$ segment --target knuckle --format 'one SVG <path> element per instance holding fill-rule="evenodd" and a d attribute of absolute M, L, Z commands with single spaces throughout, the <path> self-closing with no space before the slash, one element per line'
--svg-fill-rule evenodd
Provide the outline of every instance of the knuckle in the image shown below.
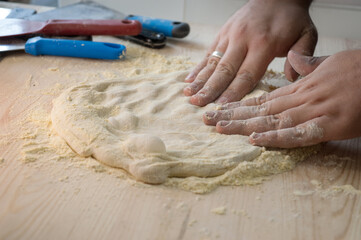
<path fill-rule="evenodd" d="M 270 104 L 267 104 L 263 103 L 261 104 L 256 107 L 257 111 L 260 114 L 258 115 L 265 116 L 269 115 L 270 111 Z"/>
<path fill-rule="evenodd" d="M 222 112 L 220 116 L 222 120 L 233 120 L 234 116 L 234 111 L 232 110 L 226 110 L 222 111 Z"/>
<path fill-rule="evenodd" d="M 266 117 L 266 121 L 267 125 L 271 126 L 274 129 L 282 129 L 287 128 L 292 126 L 292 122 L 293 122 L 290 116 L 288 116 L 281 114 L 276 114 L 274 115 L 270 115 Z"/>
<path fill-rule="evenodd" d="M 239 91 L 238 91 L 235 89 L 230 87 L 224 92 L 224 96 L 229 99 L 240 99 L 241 97 L 242 96 L 236 97 L 239 95 Z M 233 104 L 236 105 L 238 104 Z"/>
<path fill-rule="evenodd" d="M 255 98 L 255 101 L 256 105 L 260 105 L 265 103 L 267 100 L 267 96 L 268 95 L 264 94 L 260 96 Z"/>
<path fill-rule="evenodd" d="M 207 80 L 204 78 L 201 77 L 197 78 L 192 84 L 191 82 L 191 86 L 195 86 L 204 85 L 205 82 L 206 84 Z"/>
<path fill-rule="evenodd" d="M 271 44 L 272 40 L 272 37 L 270 33 L 268 32 L 261 32 L 263 33 L 259 33 L 257 37 L 255 39 L 254 43 L 255 47 L 263 47 Z"/>
<path fill-rule="evenodd" d="M 252 89 L 256 86 L 257 82 L 254 79 L 254 77 L 252 73 L 248 71 L 244 70 L 245 71 L 241 71 L 237 73 L 236 78 L 241 80 L 241 81 L 245 83 L 250 87 L 248 88 Z"/>
<path fill-rule="evenodd" d="M 271 116 L 267 116 L 266 119 L 266 124 L 270 127 L 272 128 L 270 129 L 279 129 L 280 127 L 279 128 L 280 124 L 280 121 L 279 116 L 275 115 L 269 115 Z"/>
<path fill-rule="evenodd" d="M 220 62 L 217 67 L 217 71 L 230 77 L 233 77 L 235 72 L 235 68 L 232 65 L 232 64 L 225 62 Z"/>
<path fill-rule="evenodd" d="M 210 57 L 208 61 L 208 62 L 207 66 L 212 69 L 216 68 L 217 64 L 218 66 L 219 59 L 214 57 Z"/>
<path fill-rule="evenodd" d="M 242 36 L 247 33 L 248 29 L 249 28 L 247 24 L 243 24 L 239 26 L 238 29 L 238 35 L 241 36 Z"/>
<path fill-rule="evenodd" d="M 213 92 L 214 90 L 212 86 L 208 85 L 207 85 L 205 86 L 201 89 L 202 94 L 203 93 L 208 94 Z"/>
<path fill-rule="evenodd" d="M 225 109 L 229 110 L 228 109 L 230 110 L 234 108 L 238 108 L 240 106 L 240 102 L 229 102 L 231 103 L 226 103 L 221 106 L 222 109 L 227 110 Z"/>
<path fill-rule="evenodd" d="M 291 117 L 289 115 L 277 114 L 274 116 L 277 117 L 279 121 L 278 128 L 279 129 L 291 127 L 293 125 L 293 121 Z"/>

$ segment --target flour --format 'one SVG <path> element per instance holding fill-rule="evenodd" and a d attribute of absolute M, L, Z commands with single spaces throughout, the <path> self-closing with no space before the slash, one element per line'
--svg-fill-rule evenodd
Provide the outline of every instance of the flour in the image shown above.
<path fill-rule="evenodd" d="M 66 112 L 53 114 L 55 121 L 51 121 L 48 112 L 40 106 L 30 114 L 27 120 L 38 129 L 34 134 L 33 127 L 24 131 L 23 159 L 33 163 L 41 159 L 70 162 L 69 167 L 88 167 L 98 174 L 111 174 L 122 180 L 126 180 L 135 185 L 140 185 L 132 180 L 134 175 L 139 180 L 152 183 L 162 183 L 166 186 L 176 187 L 196 193 L 207 193 L 221 185 L 252 185 L 260 183 L 272 175 L 293 169 L 297 163 L 315 152 L 317 147 L 288 150 L 269 150 L 249 145 L 247 136 L 227 136 L 216 133 L 212 127 L 206 126 L 200 121 L 204 111 L 217 108 L 213 103 L 204 109 L 189 104 L 187 98 L 182 95 L 183 79 L 186 73 L 194 64 L 184 57 L 166 57 L 154 51 L 129 44 L 127 60 L 109 63 L 100 71 L 95 66 L 99 63 L 94 63 L 94 71 L 85 72 L 75 67 L 71 71 L 57 67 L 57 71 L 47 70 L 48 74 L 61 74 L 65 80 L 42 92 L 46 96 L 55 96 L 62 92 L 61 96 L 55 100 L 54 110 L 59 102 L 66 103 L 66 107 L 59 107 Z M 274 87 L 265 82 L 271 79 L 285 80 L 283 74 L 268 72 L 257 88 L 267 92 Z M 89 128 L 87 121 L 92 121 L 98 115 L 102 124 Z M 101 147 L 104 142 L 113 146 L 107 150 Z M 107 134 L 99 134 L 99 128 L 106 128 Z M 73 114 L 79 120 L 73 121 L 68 117 Z M 80 90 L 91 94 L 78 94 Z M 141 97 L 134 95 L 139 90 Z M 81 108 L 82 114 L 75 114 Z M 65 132 L 63 126 L 69 126 Z M 130 172 L 132 176 L 121 168 L 123 168 Z M 108 141 L 111 134 L 113 140 Z M 165 133 L 164 129 L 172 130 Z M 30 80 L 34 82 L 34 75 Z M 109 155 L 116 156 L 109 159 Z M 113 142 L 114 138 L 119 143 Z M 152 167 L 147 167 L 150 162 Z M 242 145 L 244 150 L 240 151 Z"/>
<path fill-rule="evenodd" d="M 225 215 L 227 211 L 227 208 L 225 206 L 221 206 L 219 207 L 218 207 L 211 209 L 211 212 L 218 215 Z"/>

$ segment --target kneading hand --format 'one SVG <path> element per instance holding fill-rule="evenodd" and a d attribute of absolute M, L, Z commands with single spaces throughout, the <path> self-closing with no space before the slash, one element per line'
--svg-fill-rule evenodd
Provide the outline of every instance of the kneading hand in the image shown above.
<path fill-rule="evenodd" d="M 339 52 L 327 58 L 323 57 L 319 58 L 303 56 L 291 51 L 288 55 L 288 59 L 295 70 L 302 75 L 308 75 L 296 82 L 259 97 L 223 105 L 219 111 L 207 112 L 204 116 L 204 122 L 209 125 L 216 125 L 216 130 L 220 133 L 250 135 L 250 142 L 255 145 L 287 148 L 310 145 L 325 141 L 346 139 L 361 136 L 361 50 Z"/>
<path fill-rule="evenodd" d="M 311 0 L 250 0 L 247 4 L 232 16 L 222 28 L 216 38 L 202 62 L 187 76 L 186 81 L 191 83 L 184 89 L 184 94 L 191 97 L 190 102 L 201 107 L 217 99 L 217 103 L 225 103 L 239 100 L 254 88 L 265 72 L 270 62 L 276 57 L 284 57 L 290 49 L 300 52 L 306 55 L 312 55 L 317 41 L 317 32 L 308 13 L 308 8 Z M 297 73 L 293 70 L 288 61 L 286 61 L 285 68 L 285 72 L 288 79 L 294 80 L 298 77 Z M 221 58 L 212 56 L 213 51 L 217 51 L 225 55 Z"/>

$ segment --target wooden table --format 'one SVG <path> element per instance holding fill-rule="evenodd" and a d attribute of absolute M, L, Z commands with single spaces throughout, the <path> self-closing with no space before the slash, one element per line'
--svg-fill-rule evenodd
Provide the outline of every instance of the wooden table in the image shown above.
<path fill-rule="evenodd" d="M 28 163 L 20 162 L 22 145 L 20 120 L 28 113 L 42 107 L 47 111 L 51 111 L 51 101 L 55 96 L 51 94 L 37 94 L 67 79 L 62 77 L 71 71 L 81 77 L 84 72 L 94 73 L 95 80 L 97 70 L 111 67 L 107 62 L 49 57 L 34 57 L 19 53 L 4 57 L 0 63 L 0 159 L 0 234 L 0 239 L 246 239 L 361 239 L 361 196 L 358 192 L 326 195 L 324 191 L 308 191 L 315 188 L 310 180 L 316 180 L 324 184 L 325 190 L 328 186 L 350 184 L 357 189 L 361 189 L 361 144 L 360 139 L 326 143 L 322 148 L 321 153 L 303 162 L 293 171 L 278 175 L 260 185 L 255 186 L 221 187 L 207 195 L 198 195 L 169 187 L 136 185 L 112 175 L 97 173 L 86 168 L 72 166 L 66 161 L 54 161 L 50 164 L 43 164 L 45 160 Z M 170 40 L 167 48 L 158 51 L 167 55 L 186 55 L 199 62 L 219 27 L 192 25 L 192 34 L 183 41 Z M 316 51 L 317 55 L 331 54 L 341 50 L 361 47 L 361 41 L 321 38 Z M 271 63 L 271 68 L 282 71 L 282 58 Z M 220 207 L 224 208 L 225 214 L 215 214 L 211 210 Z M 60 70 L 51 75 L 43 73 L 56 66 Z"/>

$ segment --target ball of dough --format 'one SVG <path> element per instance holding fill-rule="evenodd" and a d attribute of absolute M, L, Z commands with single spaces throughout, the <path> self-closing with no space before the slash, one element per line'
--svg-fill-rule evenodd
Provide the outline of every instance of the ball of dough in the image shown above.
<path fill-rule="evenodd" d="M 128 152 L 137 153 L 147 154 L 148 153 L 162 153 L 162 154 L 166 153 L 166 148 L 164 143 L 159 137 L 151 135 L 145 134 L 138 134 L 134 135 L 130 135 L 124 143 L 125 148 Z"/>

